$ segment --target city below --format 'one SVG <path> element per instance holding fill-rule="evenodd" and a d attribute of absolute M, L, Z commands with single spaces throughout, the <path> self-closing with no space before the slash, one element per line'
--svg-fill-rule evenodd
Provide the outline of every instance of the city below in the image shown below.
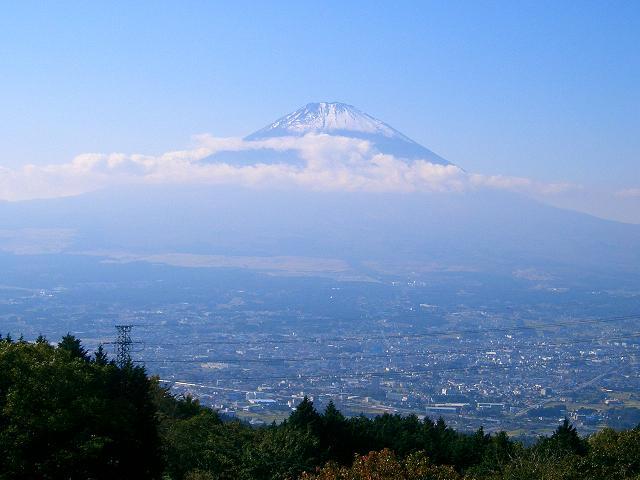
<path fill-rule="evenodd" d="M 371 416 L 386 413 L 445 419 L 449 425 L 466 432 L 482 426 L 488 431 L 506 430 L 510 435 L 528 437 L 548 433 L 567 417 L 585 434 L 605 426 L 630 427 L 640 422 L 639 372 L 640 334 L 636 327 L 639 317 L 635 312 L 640 292 L 617 290 L 593 291 L 555 283 L 516 278 L 505 284 L 504 279 L 463 274 L 414 275 L 410 278 L 387 277 L 374 282 L 339 281 L 325 278 L 272 276 L 240 270 L 190 269 L 135 265 L 102 272 L 103 282 L 84 283 L 66 278 L 66 268 L 74 268 L 73 261 L 55 277 L 44 281 L 51 289 L 3 286 L 0 291 L 3 330 L 32 341 L 40 333 L 53 343 L 69 331 L 93 351 L 101 343 L 115 360 L 117 325 L 131 325 L 129 355 L 176 394 L 191 394 L 225 416 L 239 418 L 258 425 L 282 421 L 306 395 L 321 409 L 331 400 L 346 414 Z M 140 282 L 137 276 L 155 279 Z M 92 268 L 107 268 L 97 262 Z"/>

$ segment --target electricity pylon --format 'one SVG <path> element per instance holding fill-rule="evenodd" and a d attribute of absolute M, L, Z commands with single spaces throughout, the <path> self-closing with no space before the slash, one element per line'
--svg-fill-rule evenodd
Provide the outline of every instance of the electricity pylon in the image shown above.
<path fill-rule="evenodd" d="M 116 325 L 115 327 L 117 331 L 116 348 L 116 364 L 122 368 L 131 362 L 131 355 L 130 357 L 132 343 L 134 343 L 131 338 L 131 331 L 134 325 Z"/>

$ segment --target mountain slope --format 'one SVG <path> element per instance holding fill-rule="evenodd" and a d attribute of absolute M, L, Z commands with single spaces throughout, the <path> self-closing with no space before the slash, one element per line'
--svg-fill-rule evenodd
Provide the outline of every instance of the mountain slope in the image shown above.
<path fill-rule="evenodd" d="M 142 253 L 146 254 L 176 252 L 214 255 L 271 256 L 298 256 L 341 259 L 356 267 L 373 263 L 416 269 L 431 267 L 507 273 L 522 269 L 535 268 L 568 278 L 591 274 L 608 277 L 623 274 L 639 279 L 640 251 L 640 227 L 602 220 L 582 214 L 546 206 L 520 196 L 498 192 L 478 192 L 459 194 L 381 194 L 261 190 L 213 187 L 170 188 L 151 186 L 120 191 L 103 191 L 72 198 L 0 205 L 5 230 L 64 229 L 74 233 L 62 251 L 73 252 L 93 250 Z"/>
<path fill-rule="evenodd" d="M 450 165 L 451 163 L 380 120 L 350 105 L 334 102 L 311 103 L 282 117 L 271 124 L 245 137 L 245 141 L 257 141 L 285 137 L 299 137 L 309 134 L 320 134 L 361 139 L 370 142 L 376 151 L 409 161 L 423 160 L 440 165 Z M 223 152 L 210 158 L 209 161 L 227 162 L 232 164 L 273 163 L 286 163 L 303 164 L 289 151 L 278 151 L 262 149 L 256 151 L 234 152 Z"/>

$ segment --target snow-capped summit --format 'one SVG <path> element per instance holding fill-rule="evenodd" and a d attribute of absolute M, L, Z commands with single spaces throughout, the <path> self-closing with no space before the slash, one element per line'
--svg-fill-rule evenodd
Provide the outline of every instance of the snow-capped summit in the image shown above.
<path fill-rule="evenodd" d="M 379 152 L 411 160 L 421 159 L 434 163 L 447 165 L 449 162 L 401 133 L 385 123 L 351 105 L 335 102 L 311 103 L 281 118 L 264 128 L 253 133 L 244 139 L 251 141 L 284 136 L 302 136 L 308 134 L 326 134 L 364 139 L 370 141 Z"/>
<path fill-rule="evenodd" d="M 335 102 L 331 103 L 325 102 L 311 103 L 279 119 L 270 125 L 249 136 L 257 138 L 285 135 L 302 135 L 310 133 L 356 132 L 382 135 L 386 137 L 395 137 L 410 141 L 407 137 L 383 122 L 361 111 L 355 107 L 347 104 Z"/>

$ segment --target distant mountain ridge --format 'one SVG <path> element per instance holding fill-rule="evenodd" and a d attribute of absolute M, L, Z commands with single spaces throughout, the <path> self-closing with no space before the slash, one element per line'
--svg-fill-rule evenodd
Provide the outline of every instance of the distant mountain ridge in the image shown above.
<path fill-rule="evenodd" d="M 515 271 L 537 271 L 557 278 L 572 279 L 587 283 L 589 277 L 596 276 L 614 284 L 628 283 L 630 278 L 638 285 L 640 258 L 640 226 L 618 223 L 544 205 L 519 195 L 496 191 L 432 194 L 385 194 L 350 192 L 314 192 L 297 190 L 257 189 L 232 187 L 145 185 L 116 190 L 105 190 L 68 198 L 0 204 L 4 233 L 0 232 L 0 251 L 30 252 L 43 236 L 50 250 L 71 253 L 98 251 L 146 255 L 165 254 L 189 254 L 246 257 L 301 257 L 331 259 L 346 262 L 358 273 L 370 274 L 375 265 L 385 265 L 389 271 L 417 271 L 429 267 L 511 275 Z"/>

